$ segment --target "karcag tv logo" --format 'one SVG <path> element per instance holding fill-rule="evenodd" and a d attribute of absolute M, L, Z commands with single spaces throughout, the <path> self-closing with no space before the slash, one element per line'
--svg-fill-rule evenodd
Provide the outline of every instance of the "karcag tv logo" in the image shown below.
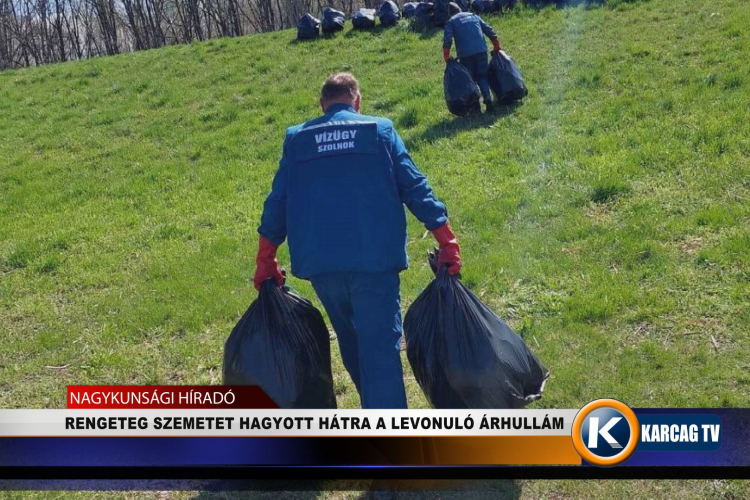
<path fill-rule="evenodd" d="M 640 431 L 637 419 L 633 411 L 621 402 L 610 399 L 593 401 L 580 410 L 574 419 L 572 434 L 574 447 L 581 457 L 592 464 L 602 466 L 610 466 L 619 464 L 628 459 L 637 446 L 640 438 Z"/>

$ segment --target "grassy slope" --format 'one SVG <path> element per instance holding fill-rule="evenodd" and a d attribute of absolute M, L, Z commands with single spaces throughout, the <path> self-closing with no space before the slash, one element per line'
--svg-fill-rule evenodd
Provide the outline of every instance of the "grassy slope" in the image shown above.
<path fill-rule="evenodd" d="M 255 295 L 250 283 L 261 204 L 278 160 L 284 127 L 315 115 L 318 84 L 332 70 L 352 70 L 363 83 L 364 111 L 394 118 L 417 162 L 447 205 L 464 250 L 465 281 L 524 336 L 554 373 L 541 407 L 575 408 L 599 397 L 616 397 L 633 406 L 746 406 L 750 403 L 747 346 L 750 321 L 750 127 L 746 119 L 750 90 L 749 34 L 750 13 L 741 0 L 691 1 L 666 0 L 621 5 L 617 8 L 524 10 L 489 19 L 525 74 L 531 91 L 526 103 L 505 116 L 462 120 L 451 117 L 443 105 L 439 33 L 415 34 L 404 27 L 296 44 L 291 31 L 192 45 L 0 74 L 0 407 L 63 407 L 66 383 L 220 383 L 221 348 L 230 328 Z M 684 495 L 736 495 L 736 484 L 602 483 L 590 488 L 581 483 L 526 483 L 528 498 L 567 492 L 576 496 L 660 496 L 676 488 Z M 422 257 L 433 242 L 411 218 L 409 252 L 414 266 L 402 275 L 405 308 L 431 277 Z M 341 407 L 357 406 L 356 395 L 338 360 L 336 385 Z M 412 378 L 407 378 L 412 407 L 426 404 Z M 307 297 L 314 296 L 307 283 L 292 282 Z"/>

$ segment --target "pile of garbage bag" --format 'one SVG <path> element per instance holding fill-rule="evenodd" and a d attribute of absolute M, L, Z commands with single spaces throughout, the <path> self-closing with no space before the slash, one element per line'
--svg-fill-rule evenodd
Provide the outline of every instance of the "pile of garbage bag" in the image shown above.
<path fill-rule="evenodd" d="M 330 341 L 328 331 L 321 313 L 308 301 L 293 293 L 286 287 L 279 287 L 272 278 L 261 285 L 257 299 L 253 302 L 234 328 L 225 344 L 223 364 L 223 385 L 258 385 L 281 409 L 336 409 L 336 404 L 331 369 Z"/>
<path fill-rule="evenodd" d="M 409 307 L 404 319 L 407 356 L 417 381 L 433 407 L 440 409 L 519 409 L 540 398 L 549 373 L 520 337 L 462 283 L 459 276 L 448 275 L 447 268 L 436 269 L 437 253 L 430 255 L 430 262 L 436 277 Z"/>

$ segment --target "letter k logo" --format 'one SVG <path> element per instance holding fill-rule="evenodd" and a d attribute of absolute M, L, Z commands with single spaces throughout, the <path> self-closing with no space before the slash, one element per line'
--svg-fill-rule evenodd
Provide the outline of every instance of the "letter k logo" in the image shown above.
<path fill-rule="evenodd" d="M 591 417 L 589 421 L 589 425 L 588 448 L 596 448 L 598 445 L 598 435 L 602 436 L 612 448 L 620 449 L 623 446 L 615 440 L 608 432 L 623 418 L 621 417 L 613 417 L 599 430 L 599 417 Z"/>
<path fill-rule="evenodd" d="M 634 411 L 621 402 L 613 399 L 602 399 L 593 401 L 586 405 L 579 411 L 574 420 L 571 432 L 574 447 L 581 457 L 586 462 L 596 466 L 607 467 L 621 464 L 627 460 L 635 451 L 640 439 L 640 426 Z M 601 437 L 607 444 L 601 443 Z"/>

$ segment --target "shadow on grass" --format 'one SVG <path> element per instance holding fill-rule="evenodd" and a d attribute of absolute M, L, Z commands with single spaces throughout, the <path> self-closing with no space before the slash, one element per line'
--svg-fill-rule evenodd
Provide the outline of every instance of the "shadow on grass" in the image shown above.
<path fill-rule="evenodd" d="M 312 38 L 301 39 L 295 38 L 289 41 L 290 46 L 291 45 L 299 45 L 317 42 L 319 39 L 324 38 L 323 35 L 319 35 L 318 37 Z"/>
<path fill-rule="evenodd" d="M 395 29 L 399 26 L 395 25 L 391 25 L 385 26 L 381 24 L 376 24 L 376 26 L 372 28 L 368 29 L 355 29 L 353 28 L 347 31 L 344 37 L 349 38 L 353 37 L 358 36 L 363 33 L 368 33 L 374 36 L 380 36 L 383 32 Z"/>
<path fill-rule="evenodd" d="M 516 500 L 520 498 L 522 490 L 520 483 L 513 480 L 384 480 L 280 481 L 221 481 L 211 482 L 211 491 L 201 491 L 194 500 L 262 500 L 269 499 L 312 500 L 322 495 L 322 492 L 339 491 L 360 492 L 356 500 L 383 499 L 416 500 L 425 500 L 437 497 L 448 500 Z"/>
<path fill-rule="evenodd" d="M 496 106 L 496 110 L 491 113 L 485 113 L 463 117 L 446 117 L 442 119 L 437 123 L 429 127 L 411 139 L 417 144 L 422 142 L 431 143 L 442 138 L 449 138 L 454 136 L 461 132 L 479 128 L 485 128 L 491 126 L 499 120 L 514 113 L 516 109 L 523 105 L 523 100 L 509 105 Z"/>
<path fill-rule="evenodd" d="M 432 39 L 437 35 L 443 33 L 443 28 L 439 28 L 434 26 L 429 25 L 425 25 L 415 21 L 413 21 L 409 28 L 413 32 L 419 34 L 420 39 Z"/>

